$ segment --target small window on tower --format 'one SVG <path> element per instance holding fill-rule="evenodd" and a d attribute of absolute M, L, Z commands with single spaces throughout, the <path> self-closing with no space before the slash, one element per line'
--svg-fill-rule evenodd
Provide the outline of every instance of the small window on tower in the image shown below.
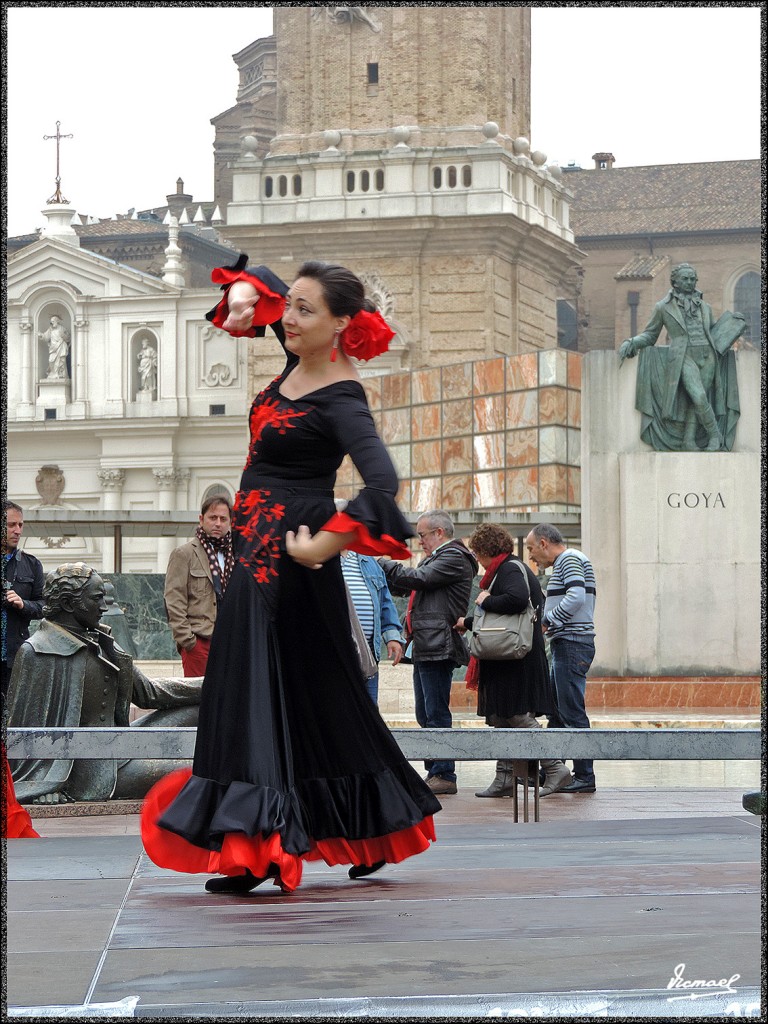
<path fill-rule="evenodd" d="M 377 85 L 379 82 L 379 67 L 378 63 L 367 63 L 368 85 Z"/>

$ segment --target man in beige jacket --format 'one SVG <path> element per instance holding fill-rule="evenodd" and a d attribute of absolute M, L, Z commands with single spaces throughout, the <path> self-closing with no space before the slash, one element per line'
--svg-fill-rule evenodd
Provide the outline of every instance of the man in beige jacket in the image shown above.
<path fill-rule="evenodd" d="M 167 568 L 164 595 L 167 616 L 177 648 L 180 653 L 185 677 L 204 676 L 219 602 L 223 597 L 234 563 L 232 547 L 231 522 L 232 509 L 228 496 L 216 493 L 203 502 L 195 539 L 172 552 Z"/>

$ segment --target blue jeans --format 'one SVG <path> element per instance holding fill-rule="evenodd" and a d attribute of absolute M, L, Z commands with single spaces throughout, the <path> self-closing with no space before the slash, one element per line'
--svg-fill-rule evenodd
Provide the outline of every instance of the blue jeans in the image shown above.
<path fill-rule="evenodd" d="M 366 690 L 376 706 L 377 704 L 378 696 L 379 672 L 369 677 L 365 681 Z"/>
<path fill-rule="evenodd" d="M 413 674 L 416 720 L 421 728 L 452 728 L 452 716 L 450 710 L 450 697 L 453 672 L 455 664 L 452 660 L 413 662 Z M 455 765 L 454 760 L 425 760 L 424 765 L 428 773 L 428 777 L 439 776 L 449 781 L 456 782 Z"/>
<path fill-rule="evenodd" d="M 590 723 L 585 707 L 586 676 L 595 655 L 595 642 L 589 639 L 579 640 L 557 637 L 550 642 L 552 680 L 557 700 L 557 709 L 549 718 L 549 725 L 556 728 L 570 728 L 589 729 Z M 595 782 L 592 760 L 573 760 L 573 772 L 577 779 L 591 784 Z"/>

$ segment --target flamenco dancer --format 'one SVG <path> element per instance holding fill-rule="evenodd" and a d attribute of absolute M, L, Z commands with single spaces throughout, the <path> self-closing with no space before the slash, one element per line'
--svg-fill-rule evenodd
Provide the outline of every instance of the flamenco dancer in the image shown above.
<path fill-rule="evenodd" d="M 305 859 L 348 865 L 353 880 L 426 850 L 435 837 L 432 816 L 442 806 L 405 759 L 367 693 L 357 666 L 339 557 L 341 549 L 405 559 L 412 530 L 394 502 L 399 480 L 375 428 L 360 380 L 349 356 L 366 359 L 386 351 L 393 334 L 379 314 L 367 310 L 362 282 L 346 268 L 321 262 L 305 262 L 290 289 L 266 267 L 249 268 L 243 255 L 233 267 L 214 270 L 212 280 L 222 285 L 224 297 L 207 318 L 234 336 L 263 336 L 269 324 L 286 351 L 286 368 L 254 401 L 250 413 L 250 447 L 234 509 L 235 566 L 217 619 L 203 689 L 193 768 L 164 777 L 148 794 L 142 812 L 142 837 L 147 854 L 160 866 L 186 872 L 216 874 L 205 885 L 213 893 L 246 893 L 270 878 L 286 893 L 299 886 Z M 365 486 L 343 512 L 335 511 L 333 489 L 337 469 L 348 452 Z"/>

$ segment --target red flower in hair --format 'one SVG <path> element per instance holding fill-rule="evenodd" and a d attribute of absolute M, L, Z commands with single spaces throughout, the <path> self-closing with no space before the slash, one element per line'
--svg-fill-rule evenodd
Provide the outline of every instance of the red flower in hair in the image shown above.
<path fill-rule="evenodd" d="M 340 344 L 345 354 L 360 360 L 367 361 L 387 351 L 390 343 L 395 333 L 387 324 L 378 311 L 371 313 L 361 309 L 350 321 L 347 327 L 340 335 Z"/>

